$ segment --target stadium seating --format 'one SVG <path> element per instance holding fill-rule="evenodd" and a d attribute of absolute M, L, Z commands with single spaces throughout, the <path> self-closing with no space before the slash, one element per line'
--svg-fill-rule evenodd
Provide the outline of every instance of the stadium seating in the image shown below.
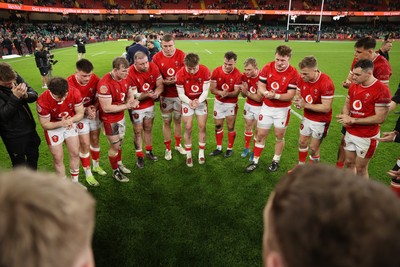
<path fill-rule="evenodd" d="M 276 10 L 284 10 L 288 9 L 288 1 L 283 2 L 278 0 L 273 1 L 261 0 L 183 0 L 96 0 L 24 0 L 23 3 L 27 5 L 37 5 L 61 7 L 102 8 L 148 9 L 253 9 Z M 353 11 L 378 11 L 399 10 L 400 6 L 400 1 L 387 0 L 383 1 L 379 0 L 353 0 L 349 1 L 345 0 L 326 0 L 324 6 L 324 10 Z M 292 0 L 292 10 L 320 10 L 322 0 Z"/>

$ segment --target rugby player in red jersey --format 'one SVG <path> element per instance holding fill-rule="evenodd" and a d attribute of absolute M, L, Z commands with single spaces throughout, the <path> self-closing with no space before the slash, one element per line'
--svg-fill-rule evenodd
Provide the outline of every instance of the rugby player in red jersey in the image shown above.
<path fill-rule="evenodd" d="M 185 53 L 175 47 L 175 42 L 171 34 L 165 34 L 161 40 L 161 46 L 162 50 L 155 55 L 152 60 L 158 67 L 161 73 L 163 80 L 164 90 L 160 98 L 160 108 L 163 120 L 163 127 L 164 143 L 166 148 L 164 156 L 166 160 L 172 160 L 171 143 L 171 122 L 174 121 L 174 127 L 175 149 L 181 154 L 186 154 L 185 150 L 181 145 L 182 132 L 181 117 L 181 100 L 179 99 L 176 87 L 176 74 L 184 65 L 183 60 L 184 62 Z"/>
<path fill-rule="evenodd" d="M 224 156 L 226 158 L 233 156 L 233 147 L 236 135 L 235 125 L 238 106 L 237 104 L 242 82 L 242 76 L 239 70 L 235 67 L 237 56 L 233 51 L 227 51 L 224 56 L 224 64 L 213 70 L 211 77 L 210 92 L 215 95 L 214 108 L 214 113 L 213 111 L 214 118 L 216 143 L 217 147 L 214 151 L 210 153 L 210 156 L 214 156 L 222 154 L 222 144 L 224 133 L 223 126 L 225 118 L 228 131 L 228 144 L 226 152 Z"/>
<path fill-rule="evenodd" d="M 346 167 L 352 170 L 357 174 L 368 178 L 368 164 L 374 153 L 378 144 L 377 138 L 380 138 L 380 126 L 385 120 L 387 116 L 391 99 L 390 91 L 386 85 L 373 76 L 374 64 L 371 60 L 365 59 L 357 61 L 352 70 L 352 82 L 350 86 L 347 98 L 342 110 L 342 114 L 337 116 L 338 122 L 343 124 L 346 128 L 345 141 L 345 161 Z"/>
<path fill-rule="evenodd" d="M 90 185 L 95 186 L 100 185 L 94 177 L 91 170 L 90 153 L 92 157 L 93 171 L 105 177 L 106 173 L 99 164 L 100 158 L 100 153 L 99 138 L 101 125 L 98 114 L 98 103 L 96 95 L 97 89 L 97 85 L 100 79 L 97 75 L 93 73 L 93 65 L 88 59 L 81 59 L 76 62 L 76 70 L 75 74 L 70 75 L 67 79 L 69 85 L 76 88 L 80 91 L 83 100 L 84 110 L 84 118 L 77 123 L 77 127 L 80 143 L 80 150 L 79 154 L 82 166 L 85 172 L 86 180 Z"/>
<path fill-rule="evenodd" d="M 99 107 L 100 119 L 102 120 L 105 134 L 109 142 L 110 146 L 108 153 L 109 160 L 113 171 L 112 177 L 121 182 L 127 182 L 130 180 L 123 174 L 132 173 L 122 162 L 122 144 L 126 129 L 124 114 L 125 110 L 137 107 L 139 103 L 134 97 L 133 90 L 129 88 L 126 78 L 128 74 L 129 63 L 125 57 L 116 57 L 112 63 L 112 71 L 104 75 L 98 84 L 97 92 L 98 92 Z"/>
<path fill-rule="evenodd" d="M 323 139 L 327 135 L 332 116 L 332 107 L 334 91 L 335 91 L 334 85 L 330 77 L 326 74 L 319 71 L 317 61 L 314 56 L 309 56 L 302 59 L 299 64 L 299 72 L 301 77 L 298 81 L 297 86 L 298 93 L 295 97 L 293 102 L 296 108 L 304 110 L 304 117 L 301 123 L 300 128 L 298 164 L 305 164 L 308 153 L 310 151 L 310 161 L 317 164 L 320 160 L 320 146 Z"/>
<path fill-rule="evenodd" d="M 148 56 L 144 53 L 139 51 L 134 54 L 134 64 L 130 66 L 127 79 L 129 86 L 133 89 L 135 97 L 140 103 L 138 107 L 130 110 L 130 118 L 133 124 L 134 132 L 134 142 L 137 160 L 136 164 L 138 168 L 144 168 L 143 138 L 144 138 L 146 153 L 147 158 L 153 161 L 157 161 L 159 159 L 153 154 L 152 139 L 152 131 L 155 112 L 154 101 L 159 98 L 163 90 L 163 80 L 157 65 L 148 61 Z"/>
<path fill-rule="evenodd" d="M 48 90 L 44 91 L 39 97 L 37 101 L 37 110 L 39 117 L 39 121 L 44 130 L 47 143 L 53 159 L 53 163 L 56 174 L 62 177 L 66 177 L 65 166 L 63 162 L 64 158 L 63 143 L 65 142 L 69 155 L 69 164 L 71 177 L 74 182 L 78 183 L 79 169 L 79 139 L 76 127 L 76 123 L 80 121 L 84 115 L 84 109 L 81 95 L 78 89 L 69 86 L 66 79 L 59 77 L 55 77 L 48 82 Z"/>
<path fill-rule="evenodd" d="M 355 64 L 358 60 L 366 59 L 370 60 L 374 63 L 373 76 L 388 86 L 392 72 L 391 67 L 389 63 L 386 58 L 379 54 L 375 52 L 376 42 L 375 38 L 369 37 L 363 37 L 356 42 L 354 46 L 355 53 L 354 54 L 354 58 L 350 70 L 349 74 L 347 78 L 343 83 L 343 87 L 347 89 L 350 85 L 352 81 L 353 76 L 352 71 Z M 339 147 L 336 166 L 339 168 L 344 168 L 345 155 L 344 144 L 345 127 L 342 127 L 342 133 L 341 142 Z"/>
<path fill-rule="evenodd" d="M 204 152 L 206 143 L 206 125 L 208 112 L 207 101 L 207 97 L 210 85 L 210 70 L 205 66 L 200 64 L 200 59 L 198 55 L 194 53 L 190 53 L 185 56 L 184 62 L 185 67 L 178 71 L 176 84 L 179 97 L 182 102 L 182 119 L 184 123 L 184 135 L 186 154 L 186 163 L 188 167 L 193 167 L 192 150 L 192 138 L 193 116 L 196 115 L 198 124 L 198 132 L 199 151 L 198 160 L 199 164 L 205 164 L 205 156 Z"/>
<path fill-rule="evenodd" d="M 242 82 L 241 93 L 243 97 L 246 97 L 246 100 L 243 112 L 245 123 L 244 140 L 245 138 L 245 147 L 241 155 L 242 158 L 247 157 L 250 151 L 250 143 L 253 136 L 253 127 L 255 130 L 255 134 L 256 136 L 257 123 L 258 117 L 261 109 L 263 97 L 257 93 L 260 71 L 258 68 L 256 58 L 247 58 L 244 63 L 244 72 L 242 76 Z M 250 160 L 252 162 L 254 154 L 251 152 Z"/>
<path fill-rule="evenodd" d="M 296 86 L 299 75 L 296 69 L 290 65 L 290 61 L 292 49 L 284 45 L 276 47 L 275 57 L 274 61 L 266 64 L 261 71 L 258 86 L 258 93 L 264 97 L 263 104 L 258 118 L 256 142 L 254 148 L 254 157 L 253 162 L 246 167 L 245 171 L 249 173 L 258 168 L 258 161 L 264 147 L 265 142 L 270 130 L 274 125 L 274 131 L 276 140 L 274 156 L 271 163 L 266 170 L 273 172 L 277 171 L 284 146 L 284 138 L 289 120 L 290 116 L 290 110 L 291 102 L 296 92 Z"/>

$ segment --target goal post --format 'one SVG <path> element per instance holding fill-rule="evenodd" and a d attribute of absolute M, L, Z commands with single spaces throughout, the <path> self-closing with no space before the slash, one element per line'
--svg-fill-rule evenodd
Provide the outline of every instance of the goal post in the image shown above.
<path fill-rule="evenodd" d="M 322 0 L 321 6 L 319 19 L 319 23 L 296 23 L 295 20 L 297 17 L 296 15 L 291 13 L 291 6 L 292 0 L 289 0 L 289 4 L 287 20 L 287 25 L 285 33 L 285 42 L 289 42 L 289 36 L 290 36 L 289 32 L 290 26 L 318 26 L 318 29 L 316 38 L 316 42 L 320 42 L 321 36 L 321 29 L 322 19 L 324 4 L 324 0 Z M 290 21 L 294 20 L 293 21 L 293 22 Z"/>

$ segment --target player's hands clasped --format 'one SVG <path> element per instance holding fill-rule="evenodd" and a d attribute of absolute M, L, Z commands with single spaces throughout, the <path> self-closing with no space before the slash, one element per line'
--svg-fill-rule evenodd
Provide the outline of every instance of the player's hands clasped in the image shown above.
<path fill-rule="evenodd" d="M 344 126 L 346 125 L 350 125 L 354 124 L 354 118 L 353 118 L 346 114 L 341 114 L 336 116 L 336 118 L 338 119 L 337 122 L 338 122 L 344 125 Z"/>
<path fill-rule="evenodd" d="M 195 99 L 189 102 L 189 107 L 193 109 L 196 109 L 199 105 L 200 103 L 198 99 Z"/>
<path fill-rule="evenodd" d="M 88 119 L 92 120 L 96 118 L 96 114 L 97 112 L 96 108 L 92 105 L 91 105 L 89 106 L 85 109 L 85 112 Z"/>
<path fill-rule="evenodd" d="M 296 108 L 299 109 L 303 109 L 305 105 L 305 103 L 304 99 L 300 96 L 296 96 L 293 100 L 293 102 Z"/>
<path fill-rule="evenodd" d="M 68 115 L 64 117 L 63 117 L 61 121 L 62 127 L 64 127 L 68 129 L 69 129 L 73 128 L 74 124 L 73 125 L 72 117 Z"/>

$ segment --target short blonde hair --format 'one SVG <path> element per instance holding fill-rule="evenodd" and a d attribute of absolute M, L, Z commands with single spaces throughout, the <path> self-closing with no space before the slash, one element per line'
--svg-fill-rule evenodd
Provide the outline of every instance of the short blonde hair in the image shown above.
<path fill-rule="evenodd" d="M 253 67 L 257 68 L 257 62 L 255 58 L 249 57 L 251 58 L 247 58 L 244 62 L 244 66 L 247 67 L 249 65 L 253 66 Z"/>
<path fill-rule="evenodd" d="M 128 60 L 124 57 L 117 57 L 113 59 L 112 65 L 113 69 L 117 69 L 117 70 L 121 69 L 121 67 L 125 68 L 129 68 L 129 64 Z"/>
<path fill-rule="evenodd" d="M 318 68 L 318 66 L 316 58 L 313 56 L 307 56 L 300 61 L 298 65 L 300 69 L 308 68 L 315 69 L 313 68 Z"/>
<path fill-rule="evenodd" d="M 83 250 L 90 246 L 94 227 L 95 201 L 89 194 L 77 185 L 66 179 L 61 179 L 52 174 L 21 169 L 0 173 L 0 266 L 15 267 L 69 267 L 73 265 Z"/>

